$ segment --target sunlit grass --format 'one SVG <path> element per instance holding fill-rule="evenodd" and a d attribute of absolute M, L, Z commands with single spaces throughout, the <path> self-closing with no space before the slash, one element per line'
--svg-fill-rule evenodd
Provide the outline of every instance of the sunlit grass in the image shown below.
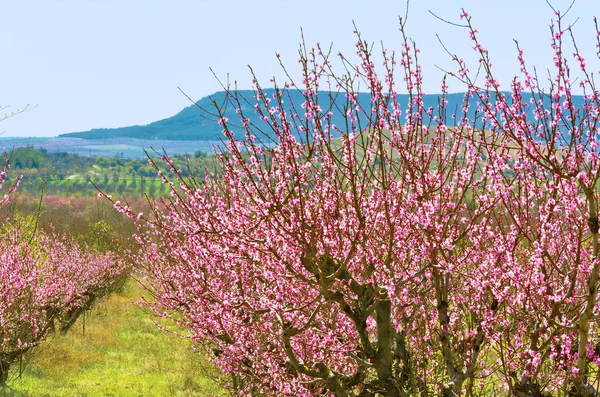
<path fill-rule="evenodd" d="M 198 354 L 193 352 L 189 341 L 159 330 L 146 313 L 132 303 L 140 297 L 141 289 L 131 281 L 122 293 L 115 294 L 99 304 L 73 327 L 66 336 L 56 336 L 37 350 L 29 360 L 21 377 L 18 377 L 18 365 L 14 365 L 15 373 L 5 389 L 0 390 L 0 395 L 13 396 L 166 396 L 212 396 L 224 393 L 213 379 L 219 374 Z"/>

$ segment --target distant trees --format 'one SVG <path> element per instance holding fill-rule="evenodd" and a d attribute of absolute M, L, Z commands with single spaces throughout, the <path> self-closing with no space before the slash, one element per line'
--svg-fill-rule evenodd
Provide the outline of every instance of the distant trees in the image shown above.
<path fill-rule="evenodd" d="M 406 36 L 401 18 L 402 50 L 375 55 L 368 43 L 357 34 L 358 64 L 341 57 L 344 73 L 333 68 L 329 53 L 320 47 L 301 51 L 302 76 L 267 95 L 257 82 L 252 112 L 259 112 L 261 123 L 248 122 L 246 101 L 233 91 L 226 94 L 239 113 L 231 121 L 215 106 L 228 145 L 218 156 L 220 169 L 201 180 L 181 178 L 181 168 L 165 155 L 166 169 L 159 174 L 170 189 L 170 197 L 153 202 L 153 215 L 138 215 L 122 202 L 114 206 L 139 222 L 141 254 L 135 258 L 155 299 L 147 303 L 157 314 L 169 317 L 188 330 L 192 339 L 212 351 L 212 360 L 231 376 L 230 387 L 235 395 L 312 396 L 452 396 L 499 395 L 522 396 L 597 396 L 600 343 L 598 181 L 600 177 L 600 94 L 577 46 L 571 59 L 563 41 L 573 37 L 560 12 L 551 28 L 555 68 L 550 74 L 550 89 L 545 91 L 517 46 L 521 74 L 504 93 L 494 78 L 490 60 L 466 11 L 461 14 L 480 62 L 474 68 L 455 56 L 456 70 L 447 74 L 463 82 L 467 92 L 459 109 L 446 108 L 446 78 L 437 107 L 424 107 L 418 50 Z M 317 94 L 321 86 L 337 88 L 329 95 L 343 98 L 343 107 L 324 107 Z M 400 80 L 410 94 L 407 114 L 396 100 L 398 65 L 401 70 Z M 290 90 L 302 93 L 302 102 L 293 104 L 294 111 L 285 110 Z M 574 105 L 572 88 L 575 80 L 584 93 L 582 105 Z M 358 86 L 371 92 L 368 107 L 358 103 Z M 246 138 L 236 139 L 231 124 L 244 126 Z M 333 123 L 333 113 L 342 113 L 345 123 Z"/>
<path fill-rule="evenodd" d="M 31 147 L 27 147 L 23 148 L 17 148 L 10 152 L 9 154 L 5 153 L 4 156 L 10 156 L 13 167 L 17 169 L 32 168 L 36 169 L 40 168 L 46 164 L 46 157 L 47 151 L 44 149 L 36 150 Z"/>
<path fill-rule="evenodd" d="M 145 160 L 137 159 L 126 160 L 107 157 L 88 157 L 66 153 L 50 153 L 43 149 L 38 149 L 31 147 L 23 147 L 3 154 L 11 159 L 14 172 L 19 172 L 22 176 L 21 190 L 24 194 L 38 196 L 41 184 L 45 184 L 46 194 L 53 195 L 95 196 L 97 191 L 90 181 L 108 193 L 113 193 L 117 191 L 121 194 L 138 197 L 149 191 L 143 190 L 149 185 L 135 183 L 128 183 L 142 177 L 153 181 L 157 180 L 155 168 Z M 189 174 L 188 166 L 197 175 L 202 174 L 203 170 L 208 164 L 213 165 L 217 160 L 212 156 L 203 156 L 191 159 L 188 163 L 184 156 L 175 156 L 175 161 L 183 167 L 185 175 Z"/>
<path fill-rule="evenodd" d="M 148 189 L 148 195 L 153 198 L 156 190 L 155 185 L 154 183 L 150 183 Z"/>
<path fill-rule="evenodd" d="M 130 183 L 128 187 L 126 186 L 129 190 L 136 191 L 137 191 L 137 181 L 135 177 L 132 177 L 131 183 Z"/>
<path fill-rule="evenodd" d="M 115 183 L 116 187 L 116 192 L 122 196 L 125 191 L 126 191 L 127 187 L 127 181 L 126 179 L 122 179 L 117 183 Z"/>

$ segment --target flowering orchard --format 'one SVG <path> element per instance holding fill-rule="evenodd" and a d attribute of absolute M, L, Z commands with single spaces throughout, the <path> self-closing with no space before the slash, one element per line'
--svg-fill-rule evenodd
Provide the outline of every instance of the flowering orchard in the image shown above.
<path fill-rule="evenodd" d="M 111 253 L 102 253 L 82 250 L 81 246 L 53 233 L 43 233 L 37 230 L 35 225 L 8 219 L 0 228 L 0 386 L 4 386 L 9 379 L 11 365 L 22 361 L 23 356 L 44 341 L 50 333 L 57 329 L 65 333 L 73 324 L 80 314 L 89 309 L 96 299 L 108 293 L 115 283 L 117 276 L 125 270 L 124 262 Z M 10 188 L 7 193 L 0 201 L 0 206 L 8 204 L 12 192 L 16 190 L 20 177 Z M 0 185 L 6 180 L 8 161 L 0 175 Z"/>
<path fill-rule="evenodd" d="M 456 109 L 446 108 L 447 82 L 444 78 L 438 107 L 424 108 L 417 48 L 404 34 L 404 20 L 400 22 L 403 44 L 399 52 L 376 53 L 357 33 L 357 65 L 342 57 L 342 73 L 335 70 L 329 53 L 318 48 L 299 52 L 304 74 L 300 81 L 291 80 L 267 96 L 257 81 L 254 111 L 260 114 L 262 123 L 252 123 L 244 112 L 244 99 L 229 91 L 230 104 L 238 108 L 238 120 L 225 120 L 222 108 L 216 107 L 227 145 L 218 154 L 221 170 L 201 180 L 183 178 L 166 155 L 163 159 L 173 174 L 159 173 L 171 187 L 171 197 L 153 202 L 152 216 L 136 215 L 127 207 L 116 206 L 137 220 L 143 252 L 136 260 L 144 270 L 142 281 L 156 299 L 149 303 L 158 315 L 169 316 L 187 329 L 193 340 L 208 347 L 212 361 L 232 377 L 229 385 L 236 395 L 311 396 L 457 396 L 461 395 L 562 396 L 597 396 L 600 382 L 600 345 L 598 181 L 600 177 L 600 98 L 592 75 L 576 45 L 573 54 L 565 52 L 573 37 L 560 12 L 552 26 L 551 44 L 555 54 L 549 88 L 544 90 L 517 44 L 520 74 L 504 92 L 493 76 L 492 62 L 466 12 L 461 15 L 480 61 L 477 80 L 464 61 L 453 56 L 457 69 L 446 76 L 464 82 L 464 105 Z M 370 92 L 370 106 L 360 106 L 356 99 L 359 86 Z M 300 90 L 305 98 L 303 104 L 288 104 L 290 90 Z M 409 92 L 408 110 L 397 99 L 399 86 Z M 346 115 L 343 126 L 331 123 L 335 111 Z M 575 103 L 573 88 L 583 91 L 581 105 Z M 321 106 L 323 96 L 330 96 L 330 109 Z M 333 91 L 318 91 L 323 84 Z"/>

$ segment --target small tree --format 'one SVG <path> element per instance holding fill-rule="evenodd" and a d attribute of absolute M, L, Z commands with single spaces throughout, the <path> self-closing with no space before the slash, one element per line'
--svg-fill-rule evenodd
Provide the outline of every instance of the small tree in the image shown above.
<path fill-rule="evenodd" d="M 12 364 L 21 360 L 22 356 L 43 342 L 50 333 L 57 329 L 66 333 L 81 313 L 89 309 L 98 298 L 109 292 L 118 275 L 124 270 L 124 263 L 110 253 L 103 254 L 96 252 L 84 253 L 75 242 L 69 242 L 55 235 L 48 235 L 38 232 L 34 240 L 21 229 L 10 226 L 3 230 L 0 247 L 0 385 L 4 385 L 9 379 L 9 371 Z"/>
<path fill-rule="evenodd" d="M 237 395 L 444 396 L 499 394 L 522 396 L 563 395 L 579 396 L 596 395 L 600 357 L 600 331 L 598 327 L 598 246 L 597 183 L 600 177 L 599 140 L 600 97 L 576 45 L 574 59 L 581 70 L 580 85 L 584 93 L 577 103 L 572 93 L 572 72 L 564 52 L 563 36 L 572 34 L 559 12 L 552 27 L 555 71 L 549 92 L 544 91 L 525 63 L 522 51 L 517 46 L 523 79 L 515 78 L 509 92 L 501 92 L 487 52 L 481 45 L 467 13 L 462 13 L 481 66 L 482 84 L 478 85 L 461 59 L 453 57 L 459 67 L 450 75 L 465 83 L 466 92 L 460 109 L 448 109 L 446 77 L 437 107 L 425 107 L 417 48 L 407 39 L 401 18 L 402 49 L 398 55 L 384 51 L 379 59 L 359 34 L 356 47 L 360 62 L 354 65 L 341 56 L 345 73 L 335 72 L 327 50 L 301 50 L 302 80 L 266 91 L 255 81 L 255 111 L 261 116 L 261 124 L 253 123 L 244 113 L 248 108 L 234 90 L 226 93 L 240 120 L 226 120 L 222 106 L 215 109 L 226 139 L 226 148 L 218 154 L 221 170 L 200 181 L 184 178 L 167 155 L 163 159 L 174 175 L 158 173 L 170 187 L 171 196 L 154 202 L 152 216 L 144 218 L 117 202 L 117 208 L 139 220 L 139 240 L 145 251 L 135 260 L 144 269 L 144 284 L 154 295 L 153 310 L 172 318 L 189 331 L 191 339 L 210 348 L 212 360 L 232 376 L 230 386 Z M 399 64 L 409 97 L 408 104 L 398 103 L 395 67 Z M 370 92 L 368 107 L 358 101 L 358 84 Z M 291 89 L 301 91 L 304 103 L 289 103 Z M 344 124 L 333 123 L 335 112 L 345 115 Z M 245 138 L 236 138 L 234 125 L 241 126 Z M 319 87 L 324 84 L 333 89 L 319 95 Z M 382 74 L 374 65 L 382 61 Z"/>

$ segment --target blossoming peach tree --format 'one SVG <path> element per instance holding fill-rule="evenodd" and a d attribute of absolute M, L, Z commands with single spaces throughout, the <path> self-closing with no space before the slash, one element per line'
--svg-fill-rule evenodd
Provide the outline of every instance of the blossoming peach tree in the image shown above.
<path fill-rule="evenodd" d="M 8 381 L 12 364 L 20 362 L 24 355 L 42 343 L 54 331 L 66 332 L 83 312 L 89 309 L 94 301 L 110 291 L 118 275 L 125 269 L 124 262 L 111 253 L 101 253 L 85 252 L 76 244 L 56 235 L 38 233 L 34 240 L 30 239 L 31 235 L 18 228 L 11 227 L 7 230 L 3 230 L 0 245 L 0 384 L 4 385 Z"/>
<path fill-rule="evenodd" d="M 119 275 L 126 269 L 125 262 L 109 252 L 97 252 L 86 248 L 54 233 L 43 233 L 25 222 L 11 220 L 4 220 L 0 226 L 0 386 L 4 386 L 10 377 L 11 366 L 17 362 L 22 363 L 23 356 L 42 343 L 54 331 L 66 332 L 83 312 L 88 309 L 95 300 L 111 291 Z M 19 176 L 0 201 L 0 206 L 8 203 L 11 195 L 18 186 Z M 8 161 L 0 174 L 0 187 L 7 179 Z"/>
<path fill-rule="evenodd" d="M 166 154 L 163 160 L 172 173 L 159 173 L 171 187 L 171 196 L 152 202 L 152 214 L 135 216 L 130 208 L 117 202 L 117 208 L 138 220 L 142 282 L 153 293 L 152 310 L 179 323 L 196 343 L 209 347 L 210 357 L 231 378 L 229 386 L 236 395 L 434 396 L 485 395 L 537 396 L 597 396 L 600 379 L 598 180 L 600 176 L 600 99 L 593 77 L 576 45 L 573 56 L 564 52 L 573 35 L 559 12 L 551 28 L 554 63 L 549 88 L 543 89 L 517 44 L 521 73 L 504 92 L 493 76 L 492 62 L 466 12 L 461 15 L 480 62 L 477 80 L 464 60 L 452 56 L 458 67 L 446 76 L 463 82 L 466 93 L 460 107 L 447 107 L 448 88 L 444 77 L 437 107 L 425 107 L 417 47 L 406 37 L 402 18 L 399 27 L 404 42 L 398 53 L 383 51 L 379 57 L 357 32 L 358 64 L 341 57 L 344 73 L 336 72 L 330 53 L 320 48 L 300 51 L 303 79 L 265 90 L 255 81 L 256 96 L 251 100 L 228 90 L 229 104 L 237 109 L 238 118 L 226 119 L 222 105 L 214 108 L 226 139 L 219 153 L 220 169 L 201 179 L 184 178 Z M 408 90 L 408 103 L 399 103 L 398 85 Z M 290 104 L 291 92 L 302 92 L 303 103 Z M 262 120 L 258 123 L 249 119 L 247 101 Z M 359 86 L 370 94 L 367 104 L 358 101 Z M 575 73 L 582 96 L 574 96 Z M 334 124 L 335 114 L 343 114 L 343 123 Z"/>

